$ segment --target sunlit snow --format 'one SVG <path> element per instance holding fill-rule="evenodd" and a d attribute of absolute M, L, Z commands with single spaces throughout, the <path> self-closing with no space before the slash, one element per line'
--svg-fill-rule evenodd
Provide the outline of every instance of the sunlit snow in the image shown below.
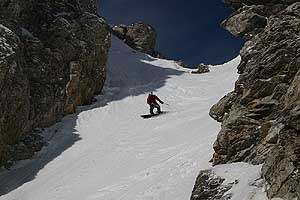
<path fill-rule="evenodd" d="M 103 95 L 97 96 L 98 102 L 90 106 L 80 107 L 76 114 L 65 117 L 63 121 L 51 127 L 45 131 L 46 138 L 51 141 L 46 147 L 32 159 L 20 162 L 8 172 L 3 172 L 0 176 L 0 193 L 8 193 L 0 197 L 1 200 L 167 200 L 189 200 L 195 180 L 200 170 L 212 167 L 209 161 L 213 153 L 213 143 L 220 128 L 220 124 L 210 118 L 208 112 L 211 106 L 227 93 L 232 90 L 237 79 L 237 66 L 240 61 L 239 57 L 226 64 L 218 66 L 212 66 L 210 73 L 198 75 L 191 74 L 190 70 L 181 68 L 174 61 L 157 59 L 135 51 L 124 45 L 121 41 L 114 39 L 110 54 L 108 69 L 108 79 Z M 146 102 L 147 95 L 151 90 L 170 106 L 162 104 L 162 109 L 169 113 L 150 119 L 144 120 L 139 116 L 149 112 Z M 244 169 L 251 169 L 251 173 L 243 173 L 246 181 L 241 181 L 244 192 L 253 196 L 258 189 L 252 189 L 251 180 L 259 178 L 260 167 L 248 166 Z M 243 169 L 244 164 L 219 166 L 215 169 L 217 173 L 233 179 L 242 179 L 234 168 Z"/>

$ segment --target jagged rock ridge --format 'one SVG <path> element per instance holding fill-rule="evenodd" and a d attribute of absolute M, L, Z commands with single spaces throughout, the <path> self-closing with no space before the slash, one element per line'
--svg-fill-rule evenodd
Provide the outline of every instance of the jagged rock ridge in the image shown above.
<path fill-rule="evenodd" d="M 14 157 L 14 145 L 35 127 L 46 127 L 60 120 L 64 115 L 75 111 L 76 106 L 90 103 L 92 97 L 101 92 L 105 79 L 105 67 L 107 60 L 110 43 L 109 27 L 101 17 L 97 16 L 97 4 L 96 0 L 84 1 L 65 0 L 53 1 L 43 0 L 15 1 L 5 0 L 0 2 L 0 86 L 1 90 L 0 103 L 1 114 L 0 119 L 0 166 Z"/>
<path fill-rule="evenodd" d="M 238 68 L 239 78 L 235 85 L 235 89 L 223 98 L 210 109 L 210 116 L 223 124 L 214 145 L 215 152 L 212 160 L 214 165 L 242 161 L 254 164 L 263 164 L 262 175 L 266 184 L 268 198 L 279 197 L 286 199 L 300 199 L 300 124 L 300 50 L 300 2 L 293 0 L 264 1 L 226 0 L 224 1 L 235 8 L 236 12 L 222 23 L 223 27 L 236 36 L 242 37 L 247 41 L 240 53 L 242 59 Z M 200 187 L 196 184 L 195 188 Z"/>

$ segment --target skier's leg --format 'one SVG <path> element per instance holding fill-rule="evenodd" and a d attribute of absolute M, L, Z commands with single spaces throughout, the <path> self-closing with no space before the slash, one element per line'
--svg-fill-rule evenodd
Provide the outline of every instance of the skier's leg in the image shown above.
<path fill-rule="evenodd" d="M 154 115 L 153 109 L 154 111 L 154 105 L 152 103 L 150 106 L 150 114 L 153 115 Z"/>
<path fill-rule="evenodd" d="M 161 113 L 160 105 L 158 104 L 156 104 L 154 105 L 157 110 L 157 113 Z"/>
<path fill-rule="evenodd" d="M 159 104 L 157 104 L 157 112 L 160 113 L 161 113 L 161 108 Z"/>

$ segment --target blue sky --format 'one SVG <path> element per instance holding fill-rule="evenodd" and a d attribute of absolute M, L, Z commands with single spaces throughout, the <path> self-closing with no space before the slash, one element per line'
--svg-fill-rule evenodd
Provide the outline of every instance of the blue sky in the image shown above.
<path fill-rule="evenodd" d="M 130 24 L 134 22 L 143 22 L 151 24 L 156 30 L 158 35 L 157 44 L 157 50 L 169 58 L 180 59 L 187 63 L 191 67 L 203 62 L 209 64 L 219 64 L 230 60 L 238 55 L 239 51 L 243 44 L 242 40 L 233 36 L 229 33 L 220 27 L 220 23 L 234 11 L 220 0 L 211 0 L 207 1 L 201 0 L 100 0 L 99 11 L 101 16 L 104 16 L 109 24 Z"/>

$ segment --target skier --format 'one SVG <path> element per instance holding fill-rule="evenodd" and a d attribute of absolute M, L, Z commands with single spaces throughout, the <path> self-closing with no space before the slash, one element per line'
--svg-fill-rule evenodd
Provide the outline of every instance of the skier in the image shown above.
<path fill-rule="evenodd" d="M 154 112 L 153 111 L 155 107 L 157 109 L 157 113 L 159 114 L 162 113 L 161 110 L 160 105 L 156 102 L 158 101 L 162 104 L 164 104 L 164 102 L 160 100 L 157 96 L 152 93 L 154 92 L 150 92 L 150 94 L 149 94 L 147 99 L 147 103 L 150 107 L 150 114 L 153 115 L 154 115 Z"/>

